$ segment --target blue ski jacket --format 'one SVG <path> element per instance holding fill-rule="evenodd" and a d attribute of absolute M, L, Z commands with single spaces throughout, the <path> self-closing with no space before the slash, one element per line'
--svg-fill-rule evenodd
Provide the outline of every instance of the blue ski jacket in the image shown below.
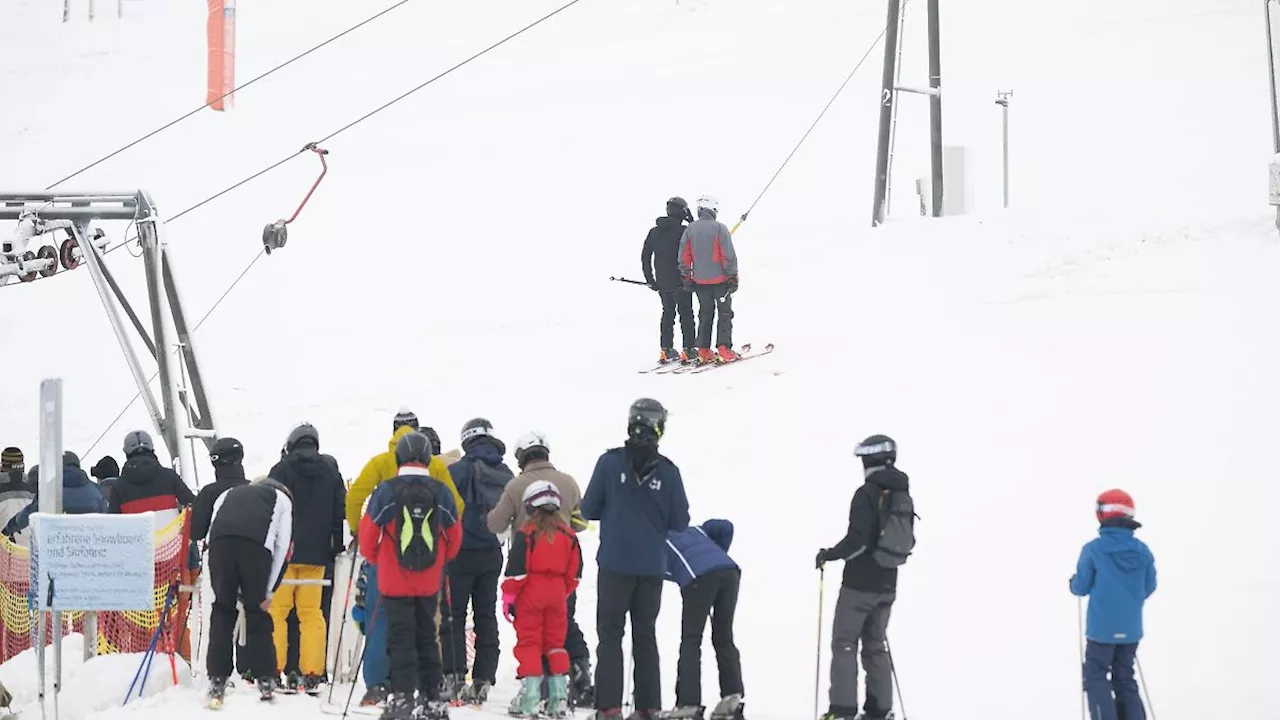
<path fill-rule="evenodd" d="M 667 580 L 675 582 L 682 588 L 701 576 L 720 570 L 740 568 L 727 553 L 733 537 L 734 528 L 730 520 L 712 519 L 699 526 L 691 526 L 683 530 L 669 532 L 667 536 Z"/>
<path fill-rule="evenodd" d="M 688 528 L 689 508 L 681 474 L 676 465 L 659 453 L 639 474 L 628 465 L 627 449 L 620 447 L 606 451 L 598 460 L 580 507 L 584 518 L 599 521 L 600 540 L 596 558 L 599 569 L 622 575 L 665 577 L 667 570 L 667 532 Z"/>
<path fill-rule="evenodd" d="M 487 514 L 497 503 L 506 484 L 514 478 L 514 473 L 503 463 L 503 453 L 491 443 L 477 442 L 467 451 L 465 456 L 449 466 L 449 472 L 459 493 L 467 503 L 462 516 L 463 536 L 461 549 L 472 550 L 501 547 L 501 540 L 487 528 Z M 485 481 L 480 481 L 477 477 L 478 471 L 484 473 Z M 476 467 L 483 464 L 484 468 Z"/>
<path fill-rule="evenodd" d="M 88 476 L 81 468 L 66 464 L 63 468 L 62 487 L 63 514 L 108 513 L 108 506 L 98 486 L 91 481 Z M 26 508 L 12 518 L 4 530 L 5 535 L 23 531 L 29 524 L 30 515 L 39 510 L 39 499 L 37 491 Z"/>
<path fill-rule="evenodd" d="M 1145 600 L 1153 594 L 1157 585 L 1154 557 L 1147 545 L 1133 535 L 1138 523 L 1130 521 L 1126 524 L 1104 524 L 1099 531 L 1099 537 L 1083 546 L 1076 573 L 1070 580 L 1070 589 L 1076 596 L 1088 596 L 1086 638 L 1096 642 L 1110 644 L 1131 644 L 1139 642 L 1143 636 L 1143 607 Z"/>

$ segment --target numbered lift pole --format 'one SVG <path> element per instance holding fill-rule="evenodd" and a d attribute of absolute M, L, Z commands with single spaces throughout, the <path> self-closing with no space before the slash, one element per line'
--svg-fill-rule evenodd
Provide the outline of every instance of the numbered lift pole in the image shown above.
<path fill-rule="evenodd" d="M 62 379 L 47 379 L 41 382 L 39 406 L 40 440 L 39 502 L 38 511 L 45 514 L 60 514 L 62 510 L 63 443 L 62 438 Z M 36 612 L 37 626 L 38 697 L 43 719 L 47 717 L 46 694 L 46 629 L 53 633 L 54 674 L 52 718 L 58 718 L 58 696 L 61 684 L 62 658 L 62 623 L 61 612 L 51 612 L 51 623 L 46 612 Z M 46 606 L 51 604 L 56 587 L 50 584 L 45 602 Z M 35 589 L 38 593 L 40 585 L 37 580 Z M 32 534 L 38 538 L 38 529 Z"/>
<path fill-rule="evenodd" d="M 1280 230 L 1280 103 L 1277 98 L 1277 90 L 1275 60 L 1276 52 L 1272 22 L 1271 8 L 1273 0 L 1264 0 L 1264 15 L 1266 26 L 1266 33 L 1269 75 L 1269 88 L 1272 122 L 1273 156 L 1270 168 L 1270 204 L 1276 207 L 1276 225 Z"/>

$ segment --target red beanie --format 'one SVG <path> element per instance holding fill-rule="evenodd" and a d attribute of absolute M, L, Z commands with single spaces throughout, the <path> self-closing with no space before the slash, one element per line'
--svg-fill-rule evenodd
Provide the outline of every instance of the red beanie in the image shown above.
<path fill-rule="evenodd" d="M 1096 513 L 1098 521 L 1102 522 L 1107 520 L 1124 518 L 1133 520 L 1136 514 L 1133 498 L 1126 492 L 1119 489 L 1111 489 L 1100 494 L 1097 499 Z"/>

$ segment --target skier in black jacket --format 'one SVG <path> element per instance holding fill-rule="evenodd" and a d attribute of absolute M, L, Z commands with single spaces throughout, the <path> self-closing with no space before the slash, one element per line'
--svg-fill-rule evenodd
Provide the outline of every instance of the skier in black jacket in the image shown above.
<path fill-rule="evenodd" d="M 863 459 L 865 481 L 854 494 L 851 504 L 847 535 L 834 546 L 817 552 L 816 565 L 820 569 L 827 561 L 844 560 L 843 580 L 833 621 L 830 697 L 830 711 L 819 720 L 886 720 L 892 708 L 892 662 L 887 650 L 887 627 L 896 592 L 898 569 L 884 567 L 873 558 L 881 529 L 881 501 L 894 491 L 908 491 L 908 476 L 896 468 L 896 443 L 885 435 L 873 435 L 862 442 L 854 452 Z M 859 642 L 865 667 L 867 693 L 863 715 L 857 715 L 857 653 Z"/>
<path fill-rule="evenodd" d="M 660 325 L 660 338 L 661 350 L 659 362 L 690 361 L 696 357 L 696 332 L 691 291 L 684 289 L 678 259 L 680 242 L 686 227 L 683 223 L 694 221 L 688 205 L 683 198 L 673 197 L 667 201 L 666 216 L 657 218 L 654 227 L 648 233 L 642 251 L 642 269 L 648 286 L 659 293 L 663 308 Z M 678 352 L 674 346 L 674 321 L 679 312 L 684 352 Z"/>

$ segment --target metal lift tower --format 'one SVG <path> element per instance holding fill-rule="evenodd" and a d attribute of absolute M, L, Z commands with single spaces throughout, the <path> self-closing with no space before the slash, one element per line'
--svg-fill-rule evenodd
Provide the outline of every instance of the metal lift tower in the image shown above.
<path fill-rule="evenodd" d="M 890 147 L 895 103 L 899 91 L 929 96 L 930 102 L 930 123 L 932 215 L 939 218 L 942 214 L 943 196 L 943 157 L 942 138 L 939 0 L 927 0 L 928 22 L 929 84 L 927 88 L 897 85 L 901 17 L 901 10 L 907 0 L 888 0 L 888 16 L 885 37 L 885 56 L 882 86 L 872 226 L 883 224 L 886 215 L 891 153 Z"/>
<path fill-rule="evenodd" d="M 140 191 L 85 193 L 39 191 L 22 193 L 0 192 L 0 220 L 18 221 L 14 236 L 0 245 L 0 285 L 17 276 L 26 282 L 56 273 L 59 261 L 69 271 L 83 263 L 92 279 L 150 417 L 180 475 L 194 488 L 194 463 L 188 439 L 199 438 L 210 448 L 216 436 L 213 417 L 174 271 L 173 259 L 166 246 L 164 225 L 148 192 Z M 104 234 L 93 223 L 105 220 L 132 222 L 136 227 L 144 261 L 151 326 L 148 331 L 103 260 Z M 158 404 L 148 378 L 135 350 L 131 330 L 139 336 L 157 363 L 161 398 Z M 48 237 L 52 241 L 37 253 L 25 251 L 30 241 Z"/>

